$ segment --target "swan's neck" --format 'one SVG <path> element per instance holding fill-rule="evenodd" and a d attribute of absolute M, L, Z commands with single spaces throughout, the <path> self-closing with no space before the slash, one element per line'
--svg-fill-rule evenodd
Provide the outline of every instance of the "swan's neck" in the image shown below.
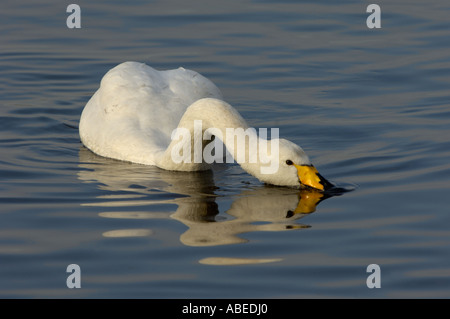
<path fill-rule="evenodd" d="M 231 157 L 239 163 L 244 170 L 255 176 L 259 175 L 260 164 L 257 147 L 261 141 L 267 141 L 258 137 L 255 129 L 249 128 L 247 123 L 233 107 L 220 100 L 207 98 L 199 100 L 188 107 L 177 128 L 172 135 L 172 141 L 157 165 L 162 168 L 171 170 L 192 171 L 208 169 L 211 161 L 220 162 L 220 156 L 223 161 L 229 162 Z M 211 136 L 220 139 L 226 147 L 228 154 L 222 154 L 218 147 L 219 143 L 214 142 L 209 145 Z"/>

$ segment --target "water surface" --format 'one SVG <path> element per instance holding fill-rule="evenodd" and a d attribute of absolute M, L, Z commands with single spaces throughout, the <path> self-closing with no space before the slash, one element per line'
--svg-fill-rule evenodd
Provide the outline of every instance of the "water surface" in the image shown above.
<path fill-rule="evenodd" d="M 66 28 L 66 5 L 47 1 L 5 2 L 1 9 L 0 104 L 0 296 L 4 298 L 316 298 L 450 298 L 450 220 L 449 207 L 450 146 L 449 71 L 450 5 L 445 1 L 378 1 L 382 9 L 382 29 L 368 30 L 366 7 L 358 1 L 268 1 L 186 2 L 179 1 L 110 1 L 107 5 L 78 1 L 82 11 L 82 29 Z M 253 127 L 279 127 L 281 136 L 301 145 L 324 176 L 339 184 L 355 188 L 352 192 L 326 199 L 289 189 L 265 186 L 236 165 L 219 165 L 210 173 L 179 173 L 103 158 L 89 152 L 80 142 L 77 127 L 82 108 L 98 87 L 101 77 L 112 67 L 124 61 L 142 61 L 158 69 L 191 68 L 210 78 L 222 91 L 226 101 L 235 106 Z M 66 288 L 66 266 L 75 262 L 82 268 L 82 289 Z M 381 289 L 368 289 L 366 267 L 373 263 L 381 266 Z"/>

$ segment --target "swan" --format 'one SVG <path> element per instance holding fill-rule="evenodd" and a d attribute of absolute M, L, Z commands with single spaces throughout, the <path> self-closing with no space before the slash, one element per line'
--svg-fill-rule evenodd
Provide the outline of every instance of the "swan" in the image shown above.
<path fill-rule="evenodd" d="M 194 156 L 195 146 L 195 138 L 200 136 L 202 151 L 208 144 L 203 135 L 209 128 L 216 129 L 214 136 L 222 136 L 222 141 L 228 152 L 235 160 L 242 151 L 246 160 L 238 162 L 245 171 L 267 184 L 315 189 L 323 192 L 332 187 L 331 183 L 321 176 L 301 147 L 285 139 L 271 139 L 270 142 L 251 130 L 246 122 L 234 107 L 223 100 L 220 90 L 209 80 L 197 72 L 182 68 L 159 71 L 143 63 L 130 61 L 122 63 L 108 71 L 101 80 L 99 89 L 94 93 L 85 106 L 80 117 L 79 132 L 82 143 L 90 150 L 99 155 L 115 159 L 148 165 L 153 165 L 166 170 L 179 171 L 195 171 L 211 169 L 211 165 L 205 161 L 178 161 L 174 159 L 175 150 L 183 149 L 191 152 L 190 156 Z M 227 129 L 234 129 L 246 135 L 246 144 L 234 148 L 234 139 L 224 139 Z M 252 143 L 260 144 L 264 141 L 268 151 L 264 161 L 258 157 L 253 161 L 248 160 L 253 153 Z M 191 138 L 184 140 L 174 138 L 174 132 L 181 129 L 191 134 Z M 269 165 L 276 165 L 276 170 L 271 173 L 264 172 L 263 168 Z M 202 123 L 200 135 L 195 126 L 198 121 Z"/>

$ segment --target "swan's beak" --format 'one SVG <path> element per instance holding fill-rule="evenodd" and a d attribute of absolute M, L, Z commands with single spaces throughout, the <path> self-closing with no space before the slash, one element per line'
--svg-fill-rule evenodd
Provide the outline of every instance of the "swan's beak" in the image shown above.
<path fill-rule="evenodd" d="M 324 191 L 334 186 L 322 176 L 319 173 L 315 167 L 311 165 L 299 165 L 293 164 L 297 169 L 298 176 L 301 184 L 308 186 L 321 191 Z"/>

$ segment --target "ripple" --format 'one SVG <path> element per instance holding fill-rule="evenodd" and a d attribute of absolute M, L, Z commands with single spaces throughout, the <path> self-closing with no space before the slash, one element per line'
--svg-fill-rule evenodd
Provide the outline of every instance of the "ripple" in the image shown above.
<path fill-rule="evenodd" d="M 146 212 L 130 211 L 127 211 L 123 212 L 104 212 L 97 214 L 101 217 L 108 218 L 131 219 L 162 219 L 169 218 L 169 213 L 159 212 Z"/>
<path fill-rule="evenodd" d="M 233 265 L 242 265 L 259 264 L 279 262 L 283 260 L 281 259 L 268 259 L 246 258 L 242 258 L 222 257 L 210 257 L 202 259 L 198 262 L 201 264 L 221 266 L 228 265 L 226 266 Z"/>
<path fill-rule="evenodd" d="M 152 235 L 152 231 L 147 229 L 121 229 L 119 230 L 115 230 L 109 231 L 102 233 L 102 236 L 107 237 L 114 238 L 135 237 L 144 237 Z"/>

